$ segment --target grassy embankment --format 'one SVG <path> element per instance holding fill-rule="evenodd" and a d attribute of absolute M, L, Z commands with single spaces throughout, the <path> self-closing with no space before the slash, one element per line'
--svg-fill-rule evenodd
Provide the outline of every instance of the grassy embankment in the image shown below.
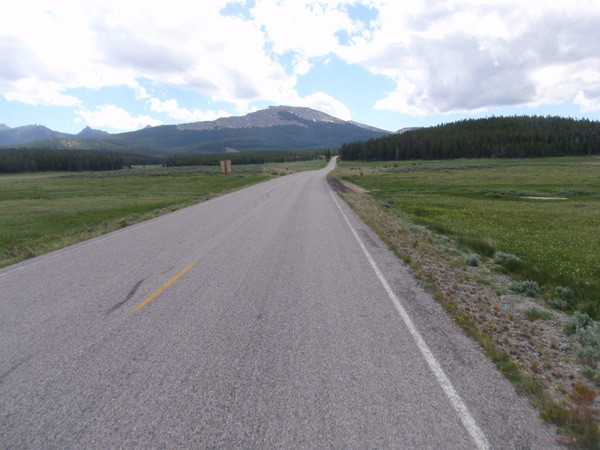
<path fill-rule="evenodd" d="M 582 327 L 568 336 L 563 327 L 574 310 L 584 311 L 594 318 L 600 319 L 600 161 L 596 158 L 559 158 L 554 159 L 421 161 L 368 163 L 340 162 L 333 176 L 365 188 L 369 193 L 361 194 L 348 191 L 342 195 L 358 214 L 410 265 L 418 278 L 448 310 L 452 319 L 477 340 L 507 378 L 538 407 L 543 418 L 558 425 L 574 444 L 592 447 L 598 445 L 600 434 L 595 416 L 600 416 L 594 394 L 600 385 L 600 327 Z M 526 199 L 522 197 L 555 197 L 563 200 Z M 532 291 L 518 293 L 518 286 L 534 287 Z M 493 256 L 512 256 L 502 259 Z"/>
<path fill-rule="evenodd" d="M 468 160 L 437 162 L 367 163 L 342 162 L 339 167 L 342 178 L 361 186 L 370 191 L 372 198 L 385 204 L 389 212 L 426 226 L 433 230 L 453 237 L 473 251 L 489 257 L 497 250 L 515 254 L 522 259 L 522 264 L 514 271 L 523 278 L 537 281 L 543 292 L 557 285 L 566 286 L 574 290 L 578 309 L 600 319 L 600 160 L 593 158 L 562 158 L 558 159 L 513 160 Z M 528 199 L 524 197 L 551 197 L 557 200 Z"/>
<path fill-rule="evenodd" d="M 272 178 L 274 174 L 265 172 L 261 166 L 237 166 L 227 178 L 220 173 L 220 167 L 190 167 L 180 168 L 144 167 L 106 172 L 66 173 L 43 173 L 16 175 L 0 175 L 0 268 L 34 256 L 42 254 L 199 202 L 221 194 Z"/>

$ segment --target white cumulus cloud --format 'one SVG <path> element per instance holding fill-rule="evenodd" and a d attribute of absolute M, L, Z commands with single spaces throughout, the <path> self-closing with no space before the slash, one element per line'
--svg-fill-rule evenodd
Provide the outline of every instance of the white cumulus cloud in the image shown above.
<path fill-rule="evenodd" d="M 536 105 L 568 102 L 581 90 L 600 88 L 600 57 L 594 44 L 600 41 L 600 8 L 596 2 L 516 1 L 501 1 L 439 2 L 415 1 L 405 8 L 405 3 L 380 2 L 380 23 L 372 41 L 359 43 L 354 49 L 343 54 L 347 60 L 364 66 L 374 73 L 385 75 L 395 80 L 397 88 L 379 101 L 375 108 L 419 115 L 473 111 L 500 106 Z"/>
<path fill-rule="evenodd" d="M 176 120 L 205 120 L 223 112 L 187 109 L 169 100 L 159 100 L 145 89 L 151 87 L 194 92 L 209 103 L 230 104 L 239 114 L 253 109 L 255 101 L 264 103 L 317 105 L 347 117 L 350 98 L 336 98 L 319 85 L 300 96 L 297 90 L 298 81 L 332 56 L 392 80 L 396 86 L 372 102 L 376 109 L 418 115 L 478 111 L 496 107 L 574 102 L 584 111 L 597 111 L 600 82 L 600 53 L 596 50 L 600 37 L 600 7 L 597 0 L 570 2 L 551 0 L 466 0 L 462 1 L 332 0 L 307 1 L 289 0 L 233 0 L 149 2 L 142 0 L 65 1 L 33 0 L 11 4 L 0 16 L 0 94 L 7 100 L 36 105 L 63 105 L 92 115 L 71 90 L 123 86 L 131 87 L 138 102 L 147 106 L 148 114 L 165 113 Z M 362 95 L 361 86 L 356 86 L 354 96 Z M 101 107 L 92 112 L 101 116 Z"/>
<path fill-rule="evenodd" d="M 316 110 L 321 111 L 343 120 L 351 120 L 351 115 L 350 110 L 341 102 L 328 94 L 321 92 L 317 92 L 295 102 L 296 105 L 309 107 Z"/>
<path fill-rule="evenodd" d="M 179 106 L 177 100 L 173 99 L 163 101 L 157 98 L 150 98 L 150 107 L 152 111 L 168 114 L 171 117 L 180 121 L 185 122 L 207 121 L 211 121 L 223 116 L 228 115 L 224 110 L 216 111 L 202 111 L 198 109 L 192 110 Z"/>
<path fill-rule="evenodd" d="M 582 112 L 593 112 L 600 111 L 600 89 L 596 88 L 597 89 L 592 89 L 578 92 L 574 100 L 574 103 L 580 105 Z"/>
<path fill-rule="evenodd" d="M 134 116 L 124 109 L 115 105 L 103 105 L 92 111 L 88 110 L 84 108 L 77 110 L 77 114 L 84 119 L 87 124 L 93 128 L 115 131 L 127 131 L 144 128 L 146 125 L 155 126 L 162 125 L 163 122 L 145 115 Z"/>

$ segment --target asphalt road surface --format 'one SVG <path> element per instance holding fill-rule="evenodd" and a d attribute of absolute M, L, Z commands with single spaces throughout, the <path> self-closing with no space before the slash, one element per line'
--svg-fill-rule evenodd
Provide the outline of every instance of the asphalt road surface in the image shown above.
<path fill-rule="evenodd" d="M 554 432 L 499 374 L 474 342 L 464 335 L 386 247 L 331 190 L 326 180 L 327 169 L 285 176 L 1 270 L 0 274 L 0 447 L 4 448 L 207 447 L 234 448 L 549 448 L 556 446 Z"/>

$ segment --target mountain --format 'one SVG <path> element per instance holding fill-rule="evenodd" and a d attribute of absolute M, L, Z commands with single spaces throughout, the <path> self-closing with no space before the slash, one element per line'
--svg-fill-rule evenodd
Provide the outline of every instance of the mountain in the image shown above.
<path fill-rule="evenodd" d="M 108 132 L 100 130 L 96 130 L 91 128 L 87 125 L 83 130 L 76 135 L 77 138 L 87 139 L 88 138 L 94 138 L 103 136 L 108 135 Z"/>
<path fill-rule="evenodd" d="M 49 139 L 36 143 L 36 147 L 45 148 L 93 149 L 131 152 L 162 157 L 180 154 L 205 153 L 223 153 L 227 151 L 338 149 L 342 144 L 376 138 L 389 134 L 389 132 L 353 122 L 347 122 L 322 112 L 308 108 L 287 106 L 273 106 L 246 115 L 220 118 L 216 120 L 173 125 L 165 125 L 145 128 L 137 131 L 79 139 L 71 136 Z"/>
<path fill-rule="evenodd" d="M 304 107 L 278 106 L 272 106 L 265 109 L 250 113 L 244 116 L 236 116 L 220 118 L 214 121 L 199 122 L 177 125 L 178 130 L 195 130 L 199 131 L 210 130 L 214 130 L 226 128 L 265 128 L 279 126 L 295 126 L 308 127 L 307 122 L 324 123 L 347 124 L 342 120 L 319 111 Z"/>
<path fill-rule="evenodd" d="M 377 132 L 380 132 L 384 130 L 382 130 L 378 128 L 363 124 L 358 122 L 353 121 L 349 121 L 346 123 L 352 124 L 365 129 Z M 390 132 L 385 132 L 388 133 Z"/>
<path fill-rule="evenodd" d="M 418 130 L 421 127 L 406 127 L 401 129 L 400 128 L 397 132 L 396 130 L 396 134 L 401 134 L 408 131 Z"/>
<path fill-rule="evenodd" d="M 56 132 L 42 125 L 28 125 L 20 127 L 12 128 L 6 126 L 0 129 L 0 145 L 18 145 L 38 141 L 49 138 L 60 137 L 64 137 L 69 136 L 63 133 Z"/>
<path fill-rule="evenodd" d="M 82 130 L 79 134 L 75 135 L 54 131 L 42 125 L 29 125 L 13 128 L 8 127 L 4 124 L 0 124 L 0 145 L 10 146 L 28 144 L 44 140 L 56 138 L 66 139 L 71 138 L 85 138 L 102 136 L 109 133 L 98 130 L 94 130 L 88 127 Z"/>

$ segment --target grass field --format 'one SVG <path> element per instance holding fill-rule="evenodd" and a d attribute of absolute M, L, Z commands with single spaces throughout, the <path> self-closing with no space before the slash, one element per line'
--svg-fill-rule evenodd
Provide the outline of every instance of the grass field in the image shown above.
<path fill-rule="evenodd" d="M 321 160 L 303 161 L 280 163 L 269 163 L 268 166 L 271 166 L 286 170 L 298 171 L 317 170 L 326 167 L 329 161 L 323 159 Z"/>
<path fill-rule="evenodd" d="M 338 176 L 370 191 L 370 195 L 391 213 L 455 238 L 469 249 L 490 257 L 497 250 L 515 254 L 524 261 L 516 272 L 519 277 L 536 281 L 549 296 L 556 286 L 565 286 L 574 290 L 578 308 L 600 319 L 600 160 L 596 158 L 555 158 L 523 160 L 476 160 L 363 163 L 341 162 L 338 166 Z M 523 197 L 545 197 L 562 198 L 553 200 L 529 199 Z"/>
<path fill-rule="evenodd" d="M 43 173 L 16 175 L 0 175 L 0 268 L 5 266 L 108 232 L 199 202 L 220 194 L 272 178 L 271 174 L 265 173 L 260 166 L 237 166 L 228 177 L 220 174 L 220 167 L 191 167 L 179 168 L 143 167 L 111 172 L 92 172 L 71 174 Z"/>

